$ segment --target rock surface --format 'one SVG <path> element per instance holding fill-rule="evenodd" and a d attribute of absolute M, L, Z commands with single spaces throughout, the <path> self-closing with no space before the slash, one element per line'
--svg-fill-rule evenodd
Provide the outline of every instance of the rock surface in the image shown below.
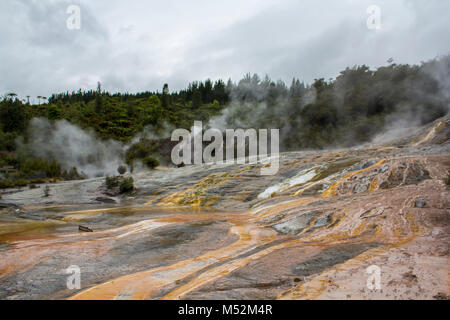
<path fill-rule="evenodd" d="M 40 188 L 4 193 L 0 212 L 0 299 L 385 299 L 445 299 L 449 298 L 450 188 L 445 182 L 450 168 L 449 118 L 444 118 L 416 131 L 415 135 L 379 145 L 370 144 L 350 149 L 282 153 L 280 157 L 280 171 L 274 176 L 260 176 L 261 163 L 190 166 L 133 174 L 137 190 L 133 195 L 112 198 L 104 194 L 103 178 L 53 184 L 49 197 L 43 197 Z M 67 288 L 68 268 L 77 265 L 81 272 L 81 289 Z M 380 288 L 371 288 L 367 285 L 371 265 L 380 269 Z M 95 230 L 87 233 L 77 231 L 80 224 Z"/>

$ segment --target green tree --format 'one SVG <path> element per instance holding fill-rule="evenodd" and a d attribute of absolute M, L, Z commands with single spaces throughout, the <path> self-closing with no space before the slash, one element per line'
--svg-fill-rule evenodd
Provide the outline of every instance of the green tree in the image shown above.
<path fill-rule="evenodd" d="M 168 109 L 169 105 L 169 88 L 167 82 L 163 87 L 161 103 L 163 109 L 166 110 Z"/>
<path fill-rule="evenodd" d="M 166 110 L 162 108 L 162 101 L 159 100 L 158 96 L 154 95 L 152 95 L 148 100 L 148 105 L 146 109 L 146 118 L 144 122 L 144 124 L 149 124 L 156 125 L 162 117 L 164 111 Z"/>
<path fill-rule="evenodd" d="M 47 115 L 48 119 L 52 120 L 56 120 L 61 118 L 61 109 L 56 105 L 53 104 L 49 106 L 47 110 Z"/>
<path fill-rule="evenodd" d="M 99 114 L 104 112 L 104 106 L 102 93 L 101 84 L 99 81 L 97 84 L 97 87 L 95 101 L 95 111 L 98 115 Z"/>
<path fill-rule="evenodd" d="M 192 102 L 192 108 L 195 110 L 199 108 L 202 104 L 202 99 L 201 92 L 198 90 L 197 90 L 193 93 Z"/>
<path fill-rule="evenodd" d="M 2 127 L 4 132 L 19 132 L 23 131 L 26 127 L 26 115 L 24 106 L 21 101 L 17 99 L 13 101 L 12 99 L 8 99 L 1 102 L 0 107 L 0 123 Z"/>

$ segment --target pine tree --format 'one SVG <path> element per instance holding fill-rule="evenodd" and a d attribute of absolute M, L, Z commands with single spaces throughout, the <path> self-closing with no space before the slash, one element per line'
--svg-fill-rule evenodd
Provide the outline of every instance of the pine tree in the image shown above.
<path fill-rule="evenodd" d="M 161 103 L 163 109 L 166 110 L 168 109 L 169 105 L 169 88 L 167 82 L 163 87 Z"/>
<path fill-rule="evenodd" d="M 101 87 L 101 83 L 99 81 L 97 84 L 97 88 L 95 102 L 95 112 L 98 114 L 102 113 L 104 111 L 103 108 L 103 100 Z"/>

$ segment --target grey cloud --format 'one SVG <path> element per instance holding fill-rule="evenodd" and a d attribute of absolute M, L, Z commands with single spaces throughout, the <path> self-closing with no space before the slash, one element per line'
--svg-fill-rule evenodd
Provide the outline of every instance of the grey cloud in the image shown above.
<path fill-rule="evenodd" d="M 108 34 L 106 29 L 99 25 L 87 7 L 83 7 L 82 14 L 82 28 L 78 30 L 70 30 L 66 28 L 66 20 L 68 16 L 66 9 L 69 4 L 69 1 L 18 1 L 6 0 L 1 3 L 0 7 L 2 42 L 2 48 L 0 52 L 0 59 L 4 62 L 0 66 L 0 73 L 7 76 L 0 83 L 0 91 L 15 91 L 23 96 L 27 94 L 38 95 L 47 95 L 56 90 L 66 90 L 71 85 L 75 87 L 83 86 L 83 78 L 95 68 L 95 64 L 83 64 L 84 60 L 88 62 L 91 58 L 98 59 L 98 49 L 108 42 Z"/>
<path fill-rule="evenodd" d="M 289 81 L 294 75 L 308 82 L 320 77 L 335 77 L 341 69 L 358 64 L 367 64 L 373 68 L 383 64 L 392 56 L 397 63 L 418 63 L 450 52 L 450 43 L 445 40 L 450 30 L 450 25 L 445 14 L 450 8 L 450 2 L 437 0 L 423 1 L 375 1 L 382 11 L 382 29 L 377 32 L 366 28 L 366 9 L 373 1 L 296 1 L 292 0 L 280 1 L 256 0 L 245 4 L 245 12 L 239 13 L 239 1 L 230 0 L 228 5 L 193 2 L 187 7 L 184 3 L 172 1 L 168 4 L 143 1 L 133 5 L 120 1 L 79 1 L 82 11 L 82 28 L 78 32 L 65 29 L 67 1 L 21 1 L 3 0 L 0 5 L 0 34 L 3 42 L 0 51 L 1 66 L 0 93 L 14 91 L 20 94 L 45 95 L 60 91 L 92 88 L 100 80 L 106 90 L 123 91 L 160 90 L 163 83 L 168 82 L 171 89 L 182 89 L 189 81 L 232 77 L 236 81 L 246 73 L 268 74 L 273 78 Z M 228 22 L 226 16 L 234 16 Z"/>

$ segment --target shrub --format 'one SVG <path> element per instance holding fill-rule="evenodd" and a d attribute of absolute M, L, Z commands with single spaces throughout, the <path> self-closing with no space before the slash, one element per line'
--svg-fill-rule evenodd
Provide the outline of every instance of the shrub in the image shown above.
<path fill-rule="evenodd" d="M 119 189 L 120 193 L 124 193 L 129 192 L 133 190 L 134 190 L 134 181 L 132 177 L 127 177 L 129 178 L 125 178 L 120 182 Z"/>
<path fill-rule="evenodd" d="M 108 189 L 112 189 L 118 186 L 119 184 L 119 177 L 115 176 L 111 176 L 113 177 L 106 176 L 105 179 L 106 188 Z"/>
<path fill-rule="evenodd" d="M 49 178 L 50 177 L 57 177 L 61 176 L 61 168 L 55 159 L 52 160 L 48 162 L 48 167 L 46 172 Z"/>
<path fill-rule="evenodd" d="M 130 165 L 132 164 L 134 160 L 139 159 L 143 159 L 150 156 L 150 154 L 154 153 L 158 151 L 160 147 L 156 141 L 149 139 L 145 138 L 141 138 L 140 141 L 130 146 L 130 148 L 126 151 L 125 158 L 127 164 Z"/>
<path fill-rule="evenodd" d="M 57 161 L 53 159 L 51 160 L 47 160 L 40 158 L 27 158 L 20 161 L 19 169 L 23 172 L 23 174 L 26 176 L 40 175 L 41 173 L 45 173 L 45 176 L 49 178 L 52 177 L 57 177 L 61 176 L 61 168 Z"/>
<path fill-rule="evenodd" d="M 62 177 L 67 180 L 79 180 L 83 179 L 83 175 L 82 177 L 78 172 L 77 168 L 76 167 L 72 167 L 68 172 L 66 171 L 65 170 L 62 174 Z"/>
<path fill-rule="evenodd" d="M 31 180 L 33 184 L 41 184 L 46 182 L 46 180 L 42 178 L 36 178 Z"/>
<path fill-rule="evenodd" d="M 142 160 L 145 165 L 150 168 L 153 169 L 158 166 L 159 166 L 159 161 L 156 159 L 152 157 L 147 157 Z"/>
<path fill-rule="evenodd" d="M 15 133 L 9 132 L 11 133 L 4 133 L 0 128 L 0 150 L 12 151 L 16 149 L 15 142 L 16 137 L 17 137 Z"/>
<path fill-rule="evenodd" d="M 4 180 L 0 180 L 0 189 L 10 188 L 14 186 L 14 184 L 11 180 L 7 179 L 2 179 Z"/>
<path fill-rule="evenodd" d="M 15 185 L 19 187 L 23 187 L 29 184 L 29 181 L 24 179 L 20 179 L 16 181 L 15 184 Z"/>

